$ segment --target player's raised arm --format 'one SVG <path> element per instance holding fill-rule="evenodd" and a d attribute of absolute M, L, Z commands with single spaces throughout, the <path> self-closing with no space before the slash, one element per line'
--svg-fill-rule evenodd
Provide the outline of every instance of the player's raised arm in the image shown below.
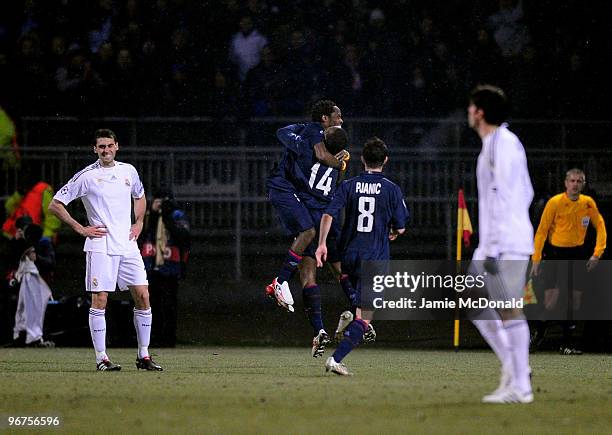
<path fill-rule="evenodd" d="M 305 127 L 305 124 L 293 124 L 279 129 L 276 133 L 277 139 L 282 143 L 284 147 L 298 154 L 300 147 L 303 147 L 305 142 L 301 134 Z"/>

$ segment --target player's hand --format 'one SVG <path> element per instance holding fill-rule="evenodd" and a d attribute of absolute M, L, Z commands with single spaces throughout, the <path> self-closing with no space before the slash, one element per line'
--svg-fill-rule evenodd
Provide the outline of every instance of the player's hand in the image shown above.
<path fill-rule="evenodd" d="M 85 237 L 90 238 L 98 238 L 103 237 L 107 235 L 107 230 L 105 226 L 103 225 L 98 225 L 96 226 L 91 226 L 83 227 L 82 231 L 80 234 Z"/>
<path fill-rule="evenodd" d="M 327 246 L 325 245 L 319 245 L 315 253 L 315 257 L 317 262 L 317 267 L 322 268 L 324 264 L 324 263 L 327 259 Z"/>
<path fill-rule="evenodd" d="M 130 231 L 129 238 L 130 241 L 135 240 L 137 240 L 143 228 L 143 222 L 141 221 L 136 221 L 131 227 Z"/>
<path fill-rule="evenodd" d="M 338 160 L 340 161 L 344 161 L 348 162 L 350 159 L 350 153 L 346 150 L 341 150 L 341 151 L 337 153 L 334 157 Z"/>
<path fill-rule="evenodd" d="M 587 271 L 591 271 L 598 265 L 599 261 L 599 257 L 598 257 L 594 255 L 590 257 L 586 264 Z"/>
<path fill-rule="evenodd" d="M 538 262 L 533 262 L 532 265 L 530 273 L 530 276 L 536 277 L 539 275 L 540 271 L 540 263 Z"/>
<path fill-rule="evenodd" d="M 340 171 L 346 171 L 346 170 L 348 166 L 348 162 L 350 159 L 350 153 L 346 150 L 342 150 L 334 156 L 338 161 L 340 161 L 341 166 L 340 167 Z"/>
<path fill-rule="evenodd" d="M 392 228 L 391 227 L 388 237 L 390 241 L 393 241 L 397 239 L 397 238 L 400 234 L 398 231 Z"/>
<path fill-rule="evenodd" d="M 497 262 L 497 258 L 493 257 L 486 257 L 486 258 L 483 263 L 484 268 L 488 273 L 492 275 L 496 275 L 499 271 L 499 270 Z"/>

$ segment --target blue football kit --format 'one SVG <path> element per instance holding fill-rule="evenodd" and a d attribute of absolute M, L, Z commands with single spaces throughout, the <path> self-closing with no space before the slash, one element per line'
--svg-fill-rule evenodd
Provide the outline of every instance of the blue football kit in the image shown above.
<path fill-rule="evenodd" d="M 345 218 L 341 233 L 339 244 L 343 273 L 347 274 L 355 290 L 359 291 L 361 262 L 372 260 L 390 260 L 389 235 L 391 229 L 400 229 L 405 228 L 409 215 L 401 190 L 397 185 L 378 172 L 365 172 L 360 175 L 345 181 L 340 185 L 332 201 L 325 212 L 333 217 L 335 222 L 339 219 L 340 211 L 345 209 Z"/>
<path fill-rule="evenodd" d="M 277 137 L 286 149 L 279 163 L 268 178 L 266 184 L 269 198 L 278 213 L 279 219 L 289 236 L 294 237 L 298 234 L 311 228 L 318 229 L 322 214 L 335 194 L 339 173 L 338 169 L 329 167 L 319 162 L 315 156 L 314 145 L 323 141 L 323 128 L 319 123 L 292 124 L 277 131 Z M 316 249 L 316 240 L 305 250 L 304 255 L 313 256 Z M 330 240 L 337 238 L 339 231 L 339 225 L 335 224 L 330 231 Z M 330 261 L 339 261 L 338 254 L 331 254 Z M 329 245 L 334 246 L 335 242 Z"/>

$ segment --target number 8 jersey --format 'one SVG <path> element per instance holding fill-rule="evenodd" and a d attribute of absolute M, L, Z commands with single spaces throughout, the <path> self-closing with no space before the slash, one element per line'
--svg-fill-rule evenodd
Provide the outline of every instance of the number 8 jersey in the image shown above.
<path fill-rule="evenodd" d="M 398 229 L 405 228 L 409 214 L 399 187 L 379 172 L 365 172 L 360 175 L 343 182 L 338 189 L 331 203 L 325 212 L 335 219 L 339 218 L 340 211 L 345 208 L 345 218 L 340 241 L 340 252 L 352 251 L 369 252 L 368 259 L 375 259 L 384 260 L 390 258 L 388 236 L 391 228 Z"/>

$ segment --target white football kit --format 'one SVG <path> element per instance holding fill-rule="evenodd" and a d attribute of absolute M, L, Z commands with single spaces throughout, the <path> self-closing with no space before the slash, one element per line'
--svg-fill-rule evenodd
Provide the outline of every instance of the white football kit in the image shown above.
<path fill-rule="evenodd" d="M 143 198 L 144 188 L 136 170 L 132 165 L 115 161 L 114 167 L 104 168 L 98 161 L 74 175 L 72 179 L 55 194 L 54 199 L 66 205 L 80 197 L 86 210 L 89 226 L 106 226 L 107 235 L 97 238 L 86 238 L 83 250 L 87 253 L 86 258 L 86 290 L 94 292 L 102 291 L 113 292 L 118 283 L 120 290 L 127 290 L 127 285 L 148 285 L 146 273 L 136 240 L 129 240 L 131 223 L 132 198 Z"/>
<path fill-rule="evenodd" d="M 505 300 L 522 297 L 529 257 L 533 252 L 534 233 L 529 214 L 529 209 L 534 193 L 528 170 L 524 147 L 516 135 L 507 129 L 507 124 L 502 124 L 492 133 L 483 139 L 483 145 L 477 161 L 477 174 L 479 221 L 479 244 L 473 255 L 473 260 L 484 260 L 488 257 L 498 258 L 499 274 L 488 278 L 487 286 L 490 298 L 496 300 Z M 482 270 L 482 262 L 474 266 Z"/>

